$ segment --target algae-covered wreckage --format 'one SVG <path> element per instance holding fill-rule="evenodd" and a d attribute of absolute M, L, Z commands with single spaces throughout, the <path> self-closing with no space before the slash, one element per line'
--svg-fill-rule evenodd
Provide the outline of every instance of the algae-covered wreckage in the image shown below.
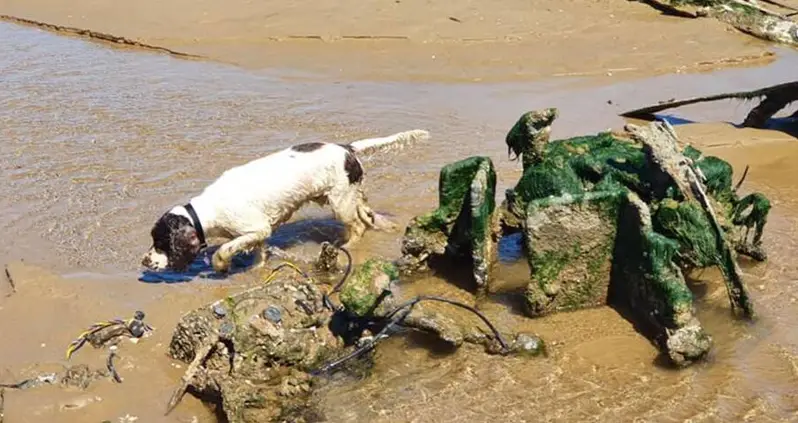
<path fill-rule="evenodd" d="M 625 134 L 606 133 L 555 141 L 548 140 L 558 110 L 547 109 L 524 114 L 505 138 L 510 152 L 523 161 L 523 175 L 499 205 L 496 200 L 496 173 L 489 157 L 470 157 L 446 166 L 440 172 L 438 209 L 410 220 L 402 242 L 402 257 L 392 260 L 373 257 L 353 268 L 348 252 L 326 244 L 315 266 L 318 276 L 341 278 L 329 289 L 292 265 L 293 273 L 272 273 L 263 284 L 190 312 L 180 320 L 171 340 L 170 356 L 190 364 L 168 407 L 172 409 L 187 391 L 218 405 L 229 422 L 282 421 L 318 421 L 312 394 L 327 373 L 342 369 L 367 378 L 371 362 L 369 353 L 379 341 L 403 328 L 424 331 L 456 348 L 466 343 L 479 345 L 490 354 L 547 355 L 542 339 L 493 325 L 475 306 L 432 295 L 406 298 L 394 294 L 395 284 L 403 275 L 453 263 L 470 269 L 475 301 L 493 289 L 498 243 L 507 233 L 521 233 L 530 276 L 521 295 L 528 317 L 607 304 L 629 310 L 629 315 L 673 363 L 682 367 L 703 358 L 713 343 L 696 318 L 693 299 L 682 272 L 717 265 L 724 275 L 733 309 L 750 319 L 755 313 L 735 260 L 738 253 L 765 261 L 761 238 L 771 204 L 758 192 L 740 198 L 732 184 L 732 168 L 727 162 L 680 144 L 669 124 L 654 123 L 646 127 L 627 126 Z M 471 319 L 456 318 L 444 311 L 448 308 L 470 311 Z M 340 277 L 338 257 L 343 251 L 349 263 Z M 444 303 L 443 307 L 424 307 L 427 302 Z"/>
<path fill-rule="evenodd" d="M 445 167 L 441 172 L 439 209 L 413 219 L 406 231 L 403 248 L 405 262 L 422 269 L 433 258 L 472 262 L 476 293 L 490 291 L 490 268 L 496 261 L 496 245 L 502 234 L 521 232 L 531 277 L 524 293 L 527 314 L 532 317 L 610 303 L 630 311 L 636 322 L 652 334 L 652 340 L 676 365 L 686 365 L 704 356 L 711 348 L 711 339 L 695 316 L 692 296 L 682 272 L 712 266 L 719 266 L 726 281 L 732 308 L 749 319 L 755 312 L 736 261 L 736 252 L 761 261 L 767 258 L 762 246 L 762 236 L 771 204 L 762 194 L 754 193 L 740 198 L 732 184 L 732 166 L 717 157 L 706 156 L 690 146 L 682 146 L 668 123 L 653 123 L 647 127 L 628 125 L 624 134 L 605 133 L 550 142 L 550 129 L 558 110 L 547 109 L 524 114 L 507 135 L 506 142 L 511 154 L 521 157 L 524 173 L 499 207 L 494 206 L 495 177 L 488 157 L 471 157 Z"/>
<path fill-rule="evenodd" d="M 771 0 L 762 0 L 769 5 L 765 7 L 755 0 L 636 0 L 652 6 L 666 14 L 687 18 L 714 18 L 731 26 L 739 31 L 761 39 L 793 46 L 798 46 L 798 23 L 793 19 L 798 13 L 798 7 L 786 3 L 790 2 Z"/>

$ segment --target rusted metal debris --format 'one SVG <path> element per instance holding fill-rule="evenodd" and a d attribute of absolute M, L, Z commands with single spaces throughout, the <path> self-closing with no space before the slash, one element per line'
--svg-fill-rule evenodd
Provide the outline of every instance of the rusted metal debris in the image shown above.
<path fill-rule="evenodd" d="M 730 99 L 739 100 L 745 100 L 762 99 L 756 107 L 750 111 L 743 123 L 743 127 L 763 128 L 771 117 L 791 103 L 798 101 L 798 80 L 762 88 L 756 90 L 725 93 L 679 100 L 670 100 L 651 106 L 624 112 L 619 116 L 653 121 L 655 113 L 669 109 L 699 103 Z"/>

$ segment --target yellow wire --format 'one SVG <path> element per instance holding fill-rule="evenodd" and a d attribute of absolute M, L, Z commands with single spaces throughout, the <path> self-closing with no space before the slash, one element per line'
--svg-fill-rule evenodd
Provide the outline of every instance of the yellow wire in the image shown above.
<path fill-rule="evenodd" d="M 287 261 L 286 261 L 282 263 L 300 273 L 300 274 L 304 274 L 304 273 L 299 267 L 292 263 Z"/>
<path fill-rule="evenodd" d="M 277 275 L 277 270 L 283 268 L 283 266 L 288 267 L 294 270 L 301 275 L 304 275 L 304 273 L 299 267 L 292 263 L 287 261 L 285 261 L 279 265 L 278 265 L 277 269 L 271 271 L 271 272 L 265 279 L 263 283 L 266 284 L 272 282 Z"/>
<path fill-rule="evenodd" d="M 66 351 L 66 358 L 68 361 L 77 349 L 78 341 L 82 340 L 86 338 L 91 334 L 95 332 L 118 323 L 113 321 L 106 321 L 102 322 L 97 322 L 93 324 L 91 328 L 84 331 L 80 333 L 78 337 L 70 343 Z"/>

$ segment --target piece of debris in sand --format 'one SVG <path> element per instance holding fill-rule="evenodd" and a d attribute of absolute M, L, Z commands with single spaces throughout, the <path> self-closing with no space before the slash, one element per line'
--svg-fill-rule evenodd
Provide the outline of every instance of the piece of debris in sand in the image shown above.
<path fill-rule="evenodd" d="M 6 296 L 10 296 L 16 293 L 16 285 L 14 280 L 7 265 L 4 267 L 5 277 L 11 289 L 11 292 Z"/>
<path fill-rule="evenodd" d="M 28 389 L 44 384 L 54 384 L 57 380 L 57 373 L 47 373 L 39 376 L 14 383 L 0 383 L 0 388 L 17 389 L 23 390 Z"/>
<path fill-rule="evenodd" d="M 725 23 L 742 32 L 764 40 L 796 46 L 798 42 L 798 23 L 789 17 L 795 14 L 796 8 L 776 0 L 762 0 L 774 6 L 793 12 L 781 12 L 764 7 L 755 1 L 747 0 L 637 0 L 670 15 L 690 18 L 711 17 Z"/>
<path fill-rule="evenodd" d="M 742 125 L 743 127 L 762 128 L 766 127 L 768 119 L 792 103 L 798 101 L 798 81 L 775 85 L 755 90 L 719 94 L 692 98 L 681 100 L 671 100 L 655 105 L 629 111 L 621 114 L 622 117 L 636 118 L 647 120 L 653 119 L 655 113 L 677 107 L 699 103 L 730 99 L 741 100 L 752 100 L 762 98 L 761 102 L 749 112 Z"/>
<path fill-rule="evenodd" d="M 263 284 L 200 308 L 182 317 L 172 337 L 169 355 L 190 365 L 167 403 L 167 412 L 172 411 L 186 392 L 196 393 L 203 398 L 215 398 L 228 420 L 233 423 L 264 421 L 297 421 L 297 414 L 313 413 L 312 391 L 318 380 L 313 377 L 334 370 L 367 377 L 373 362 L 370 356 L 362 357 L 400 325 L 436 334 L 442 339 L 455 343 L 466 341 L 487 346 L 496 344 L 495 352 L 516 352 L 520 355 L 534 355 L 543 345 L 534 338 L 518 338 L 517 344 L 509 345 L 484 315 L 470 306 L 445 299 L 423 296 L 396 305 L 390 291 L 391 283 L 399 274 L 397 266 L 388 260 L 373 259 L 353 268 L 349 251 L 335 247 L 349 259 L 343 277 L 329 295 L 323 293 L 319 286 L 303 272 L 283 273 Z M 484 330 L 476 324 L 460 325 L 443 315 L 424 310 L 419 303 L 432 301 L 449 303 L 476 313 L 489 328 Z M 324 255 L 333 259 L 338 256 L 328 251 Z M 337 294 L 340 303 L 332 299 Z"/>
<path fill-rule="evenodd" d="M 154 329 L 143 321 L 145 314 L 140 311 L 136 311 L 133 317 L 127 320 L 115 319 L 103 322 L 99 322 L 92 325 L 68 345 L 66 352 L 66 359 L 69 360 L 73 354 L 88 342 L 96 348 L 100 348 L 106 345 L 118 343 L 122 337 L 128 337 L 132 339 L 138 339 Z"/>
<path fill-rule="evenodd" d="M 116 383 L 122 383 L 122 379 L 117 370 L 114 363 L 114 359 L 116 355 L 115 347 L 112 347 L 106 361 L 106 366 L 111 375 L 113 379 Z"/>
<path fill-rule="evenodd" d="M 222 411 L 230 422 L 272 421 L 282 415 L 281 420 L 294 421 L 285 415 L 294 409 L 309 407 L 311 389 L 309 372 L 328 357 L 344 348 L 343 342 L 332 333 L 329 324 L 333 314 L 324 304 L 322 291 L 314 281 L 298 273 L 282 272 L 267 284 L 263 284 L 190 312 L 182 317 L 173 334 L 169 349 L 170 356 L 189 364 L 188 368 L 169 401 L 167 411 L 172 411 L 189 386 L 204 398 L 218 398 Z M 221 307 L 226 311 L 222 314 L 213 311 Z"/>

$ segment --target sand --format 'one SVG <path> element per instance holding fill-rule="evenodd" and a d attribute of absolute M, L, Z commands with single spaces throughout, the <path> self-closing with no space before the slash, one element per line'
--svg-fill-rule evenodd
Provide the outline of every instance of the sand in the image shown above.
<path fill-rule="evenodd" d="M 642 3 L 625 0 L 505 0 L 500 3 L 469 0 L 454 2 L 411 0 L 367 0 L 343 2 L 334 0 L 255 1 L 249 0 L 145 0 L 130 2 L 87 0 L 0 0 L 0 14 L 64 26 L 90 29 L 250 68 L 289 68 L 336 77 L 385 80 L 483 81 L 522 80 L 556 76 L 631 76 L 714 69 L 721 66 L 761 63 L 769 46 L 712 19 L 688 19 L 664 16 Z"/>
<path fill-rule="evenodd" d="M 165 355 L 172 329 L 180 314 L 256 282 L 251 274 L 222 281 L 169 286 L 138 284 L 130 274 L 104 276 L 94 264 L 68 277 L 54 271 L 57 260 L 41 253 L 49 248 L 91 254 L 108 252 L 91 246 L 113 245 L 113 254 L 145 246 L 154 210 L 199 187 L 175 186 L 200 168 L 211 175 L 237 159 L 245 140 L 258 144 L 270 109 L 247 99 L 223 97 L 204 104 L 195 96 L 150 95 L 147 99 L 172 104 L 124 112 L 103 103 L 110 95 L 97 96 L 103 109 L 89 101 L 95 72 L 115 68 L 88 60 L 87 78 L 67 82 L 42 76 L 48 90 L 72 92 L 74 116 L 64 112 L 66 102 L 47 100 L 38 84 L 28 92 L 17 86 L 21 115 L 3 129 L 12 133 L 7 142 L 41 165 L 20 162 L 12 183 L 35 182 L 6 196 L 7 204 L 25 202 L 29 190 L 42 207 L 14 223 L 28 232 L 20 249 L 37 264 L 9 263 L 18 292 L 0 282 L 0 327 L 5 347 L 0 353 L 0 381 L 9 382 L 62 368 L 64 347 L 91 322 L 144 310 L 156 333 L 137 344 L 123 343 L 118 363 L 123 385 L 102 379 L 82 393 L 54 386 L 6 393 L 6 422 L 115 421 L 128 414 L 148 422 L 215 422 L 213 413 L 189 395 L 169 418 L 161 416 L 167 399 L 184 369 Z M 661 73 L 707 71 L 727 66 L 763 64 L 770 46 L 711 20 L 688 20 L 663 16 L 643 4 L 622 0 L 535 0 L 424 2 L 417 0 L 308 1 L 174 0 L 119 2 L 92 0 L 0 0 L 0 14 L 98 31 L 254 69 L 290 69 L 296 78 L 313 72 L 337 79 L 435 81 L 520 81 L 567 76 L 636 77 Z M 760 189 L 779 207 L 766 236 L 773 263 L 749 270 L 766 319 L 748 333 L 728 319 L 723 286 L 716 279 L 702 295 L 702 319 L 719 339 L 712 364 L 681 373 L 663 371 L 652 364 L 656 351 L 609 307 L 554 317 L 548 324 L 505 313 L 499 324 L 518 323 L 543 334 L 552 347 L 553 360 L 510 365 L 472 351 L 444 360 L 425 348 L 409 348 L 401 337 L 383 349 L 378 378 L 327 394 L 329 421 L 450 421 L 467 416 L 472 421 L 495 421 L 511 411 L 545 420 L 579 420 L 588 415 L 600 420 L 688 418 L 717 412 L 719 421 L 785 415 L 798 401 L 789 395 L 798 379 L 775 347 L 794 352 L 794 331 L 786 324 L 795 314 L 794 228 L 797 205 L 791 165 L 798 156 L 793 137 L 774 131 L 739 130 L 723 123 L 679 127 L 682 138 L 730 161 L 737 169 L 752 166 L 746 189 Z M 237 150 L 220 148 L 222 161 L 188 147 L 214 134 L 179 124 L 195 124 L 211 109 L 239 113 L 238 117 L 221 114 L 220 128 L 238 118 L 245 129 L 231 127 Z M 101 139 L 100 148 L 87 149 L 86 161 L 76 161 L 79 142 L 55 151 L 41 139 L 79 139 L 89 133 Z M 384 203 L 414 203 L 403 207 L 431 208 L 435 189 L 422 202 L 416 192 L 398 184 Z M 111 186 L 74 183 L 84 170 L 95 179 L 132 187 L 132 199 L 117 200 Z M 70 361 L 102 368 L 107 352 L 86 346 Z M 424 111 L 444 123 L 446 137 L 458 133 L 449 109 L 433 109 Z M 51 219 L 60 226 L 49 226 L 64 242 L 30 242 Z M 461 144 L 461 151 L 471 151 L 484 130 L 479 122 L 465 129 L 472 133 Z M 338 105 L 332 111 L 367 109 L 370 97 Z M 53 179 L 71 182 L 59 198 L 46 190 Z M 67 134 L 58 113 L 84 118 Z M 114 157 L 120 151 L 140 158 L 141 169 Z M 102 140 L 125 139 L 126 130 L 142 140 L 118 146 Z M 416 124 L 415 110 L 403 110 L 394 120 Z M 212 98 L 224 87 L 218 84 L 199 87 Z M 92 222 L 89 228 L 69 225 L 81 217 Z M 174 164 L 184 170 L 178 177 L 165 176 Z M 374 198 L 388 197 L 375 179 Z M 47 173 L 27 175 L 38 166 L 53 167 Z M 130 257 L 112 255 L 114 269 Z M 114 240 L 113 244 L 91 243 L 90 237 Z M 107 90 L 132 91 L 112 82 Z M 74 73 L 75 69 L 54 67 L 51 72 Z M 124 105 L 142 105 L 129 95 Z M 75 202 L 50 201 L 71 196 Z M 273 125 L 294 127 L 281 120 Z M 142 67 L 155 73 L 164 68 Z M 500 147 L 483 147 L 488 153 Z"/>

